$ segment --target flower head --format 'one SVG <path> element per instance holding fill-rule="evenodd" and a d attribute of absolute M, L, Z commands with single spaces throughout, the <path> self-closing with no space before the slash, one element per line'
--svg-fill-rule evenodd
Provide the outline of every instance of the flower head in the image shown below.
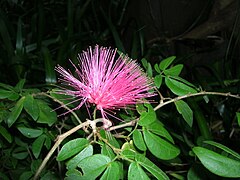
<path fill-rule="evenodd" d="M 67 94 L 75 98 L 74 102 L 79 101 L 80 102 L 78 106 L 72 110 L 79 109 L 83 104 L 87 103 L 94 104 L 98 110 L 100 110 L 103 117 L 106 118 L 106 110 L 113 110 L 117 108 L 124 108 L 129 105 L 140 103 L 144 103 L 143 98 L 147 98 L 156 94 L 150 93 L 149 90 L 153 89 L 152 81 L 146 76 L 140 67 L 135 61 L 124 55 L 120 55 L 117 59 L 116 56 L 117 50 L 115 49 L 100 47 L 97 44 L 94 49 L 90 48 L 79 55 L 79 63 L 77 66 L 72 63 L 72 64 L 75 69 L 76 76 L 59 65 L 55 68 L 57 72 L 59 72 L 62 78 L 60 79 L 63 83 L 72 88 L 73 89 L 65 89 L 60 91 L 59 93 Z"/>

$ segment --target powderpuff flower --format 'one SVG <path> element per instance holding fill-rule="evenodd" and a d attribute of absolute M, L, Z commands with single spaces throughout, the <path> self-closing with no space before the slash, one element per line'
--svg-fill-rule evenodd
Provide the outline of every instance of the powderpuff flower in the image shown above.
<path fill-rule="evenodd" d="M 70 71 L 65 69 L 58 64 L 55 69 L 61 75 L 60 81 L 72 89 L 65 88 L 59 91 L 58 93 L 69 95 L 75 98 L 73 102 L 80 102 L 77 106 L 70 111 L 76 110 L 87 104 L 94 104 L 99 111 L 100 109 L 102 117 L 107 119 L 107 115 L 115 109 L 126 108 L 127 106 L 146 102 L 142 99 L 156 95 L 152 92 L 150 92 L 153 88 L 153 83 L 146 75 L 136 61 L 131 59 L 125 55 L 121 55 L 117 57 L 117 50 L 115 49 L 100 47 L 97 44 L 94 49 L 90 48 L 78 55 L 79 64 L 75 65 L 71 62 L 75 70 L 75 76 Z"/>

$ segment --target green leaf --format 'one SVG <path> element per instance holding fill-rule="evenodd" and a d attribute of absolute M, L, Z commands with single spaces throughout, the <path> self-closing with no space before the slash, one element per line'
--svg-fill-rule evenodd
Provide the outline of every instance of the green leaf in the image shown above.
<path fill-rule="evenodd" d="M 108 157 L 104 155 L 100 154 L 96 154 L 92 156 L 90 156 L 86 158 L 81 161 L 80 160 L 79 166 L 82 170 L 84 174 L 83 177 L 83 179 L 89 180 L 94 179 L 96 179 L 104 170 L 109 164 L 111 161 L 112 160 Z"/>
<path fill-rule="evenodd" d="M 4 128 L 4 127 L 0 125 L 0 133 L 10 144 L 12 141 L 12 137 L 10 133 L 5 129 L 7 128 Z"/>
<path fill-rule="evenodd" d="M 160 65 L 156 64 L 155 63 L 154 68 L 156 71 L 156 72 L 161 73 L 161 69 L 160 71 L 159 66 Z"/>
<path fill-rule="evenodd" d="M 43 133 L 43 130 L 41 129 L 34 129 L 23 126 L 18 126 L 17 129 L 25 136 L 29 138 L 35 138 L 39 136 Z"/>
<path fill-rule="evenodd" d="M 39 100 L 37 101 L 40 112 L 39 111 L 39 116 L 37 120 L 38 123 L 42 123 L 47 124 L 50 126 L 54 124 L 57 120 L 57 116 L 56 112 L 51 109 L 45 102 Z"/>
<path fill-rule="evenodd" d="M 53 97 L 53 98 L 58 100 L 64 104 L 66 104 L 64 105 L 68 104 L 67 106 L 70 108 L 74 108 L 74 104 L 69 102 L 73 101 L 72 100 L 71 96 L 63 94 L 59 94 L 58 91 L 59 93 L 59 89 L 55 88 L 56 89 L 52 89 L 50 92 L 51 97 Z"/>
<path fill-rule="evenodd" d="M 24 54 L 24 49 L 23 40 L 23 36 L 22 29 L 23 29 L 22 25 L 22 21 L 21 17 L 19 17 L 17 26 L 17 30 L 16 45 L 16 54 L 21 56 L 22 55 Z"/>
<path fill-rule="evenodd" d="M 145 144 L 144 141 L 142 134 L 140 131 L 141 130 L 135 130 L 133 133 L 133 139 L 134 143 L 138 149 L 140 149 L 142 151 L 146 151 L 147 149 Z"/>
<path fill-rule="evenodd" d="M 67 177 L 64 178 L 64 180 L 72 180 L 81 179 L 82 178 L 82 174 L 79 170 L 75 169 L 71 169 L 67 171 L 66 174 Z"/>
<path fill-rule="evenodd" d="M 174 56 L 170 56 L 172 57 L 169 57 L 161 61 L 159 67 L 161 70 L 164 70 L 168 68 L 172 63 L 176 57 Z"/>
<path fill-rule="evenodd" d="M 137 162 L 132 162 L 129 167 L 128 172 L 128 180 L 149 180 L 147 179 L 151 180 L 150 179 L 143 170 Z"/>
<path fill-rule="evenodd" d="M 193 84 L 182 78 L 178 76 L 168 76 L 171 78 L 183 83 L 189 86 L 190 87 L 191 87 L 196 90 L 197 88 L 197 87 L 193 85 Z"/>
<path fill-rule="evenodd" d="M 17 93 L 13 90 L 8 90 L 0 89 L 0 99 L 6 99 L 6 98 L 13 101 L 17 100 L 19 97 L 18 93 Z"/>
<path fill-rule="evenodd" d="M 40 180 L 59 180 L 59 175 L 57 174 L 56 176 L 56 173 L 51 171 L 48 171 L 47 173 L 42 176 Z"/>
<path fill-rule="evenodd" d="M 166 75 L 173 76 L 179 76 L 179 75 L 181 72 L 183 68 L 183 65 L 182 64 L 178 64 L 178 65 L 172 67 L 168 69 L 164 70 L 164 74 Z"/>
<path fill-rule="evenodd" d="M 156 135 L 149 132 L 150 131 L 145 130 L 143 131 L 144 137 L 144 139 L 147 146 L 150 152 L 155 156 L 161 159 L 165 160 L 169 160 L 174 158 L 178 156 L 180 152 L 180 150 L 172 144 Z"/>
<path fill-rule="evenodd" d="M 193 121 L 193 112 L 187 103 L 182 100 L 179 100 L 174 102 L 176 107 L 178 111 L 183 117 L 184 119 L 190 127 L 192 127 Z"/>
<path fill-rule="evenodd" d="M 105 155 L 111 158 L 112 159 L 114 159 L 116 156 L 113 151 L 109 146 L 104 143 L 103 143 L 101 147 L 101 154 Z"/>
<path fill-rule="evenodd" d="M 152 67 L 150 63 L 148 61 L 147 69 L 147 73 L 149 77 L 152 77 L 153 76 Z"/>
<path fill-rule="evenodd" d="M 48 49 L 48 48 L 43 46 L 41 52 L 42 50 L 42 55 L 44 60 L 45 70 L 46 75 L 45 78 L 46 83 L 56 83 L 56 74 L 54 70 L 54 66 L 53 61 L 51 55 L 51 54 Z"/>
<path fill-rule="evenodd" d="M 115 25 L 114 25 L 109 17 L 106 13 L 101 7 L 100 9 L 101 11 L 105 20 L 106 20 L 106 22 L 109 27 L 109 29 L 110 29 L 113 36 L 113 38 L 115 42 L 116 48 L 121 51 L 124 52 L 125 52 L 125 49 L 122 41 L 121 40 L 121 39 Z"/>
<path fill-rule="evenodd" d="M 8 126 L 9 127 L 11 127 L 15 122 L 21 113 L 22 112 L 24 99 L 26 97 L 22 97 L 16 104 L 12 109 L 10 114 L 7 120 Z"/>
<path fill-rule="evenodd" d="M 148 112 L 142 112 L 140 116 L 140 120 L 138 122 L 139 125 L 144 126 L 148 125 L 152 123 L 156 120 L 156 114 L 153 108 L 150 104 L 146 104 L 144 105 L 148 108 Z"/>
<path fill-rule="evenodd" d="M 161 88 L 160 87 L 162 83 L 162 75 L 160 74 L 156 75 L 154 78 L 154 82 L 157 88 Z"/>
<path fill-rule="evenodd" d="M 39 111 L 40 113 L 39 107 L 37 102 L 33 97 L 32 95 L 27 95 L 25 98 L 24 102 L 23 106 L 24 104 L 24 108 L 29 115 L 35 120 L 37 120 L 37 119 L 39 116 Z"/>
<path fill-rule="evenodd" d="M 237 121 L 239 126 L 240 126 L 240 113 L 238 112 L 236 112 Z"/>
<path fill-rule="evenodd" d="M 189 170 L 187 174 L 187 179 L 190 180 L 197 180 L 212 179 L 216 179 L 212 177 L 211 179 L 209 176 L 217 176 L 213 174 L 208 171 L 205 167 L 200 164 L 195 163 Z"/>
<path fill-rule="evenodd" d="M 119 163 L 117 162 L 111 162 L 107 167 L 107 168 L 104 173 L 101 177 L 100 180 L 119 180 L 121 175 L 120 172 L 121 174 L 121 169 Z"/>
<path fill-rule="evenodd" d="M 133 150 L 126 150 L 122 151 L 121 155 L 129 159 L 130 159 L 134 160 L 148 171 L 155 177 L 160 180 L 167 180 L 169 179 L 167 175 L 158 167 L 152 162 L 147 158 L 141 154 L 140 154 Z"/>
<path fill-rule="evenodd" d="M 12 95 L 13 91 L 9 90 L 11 91 L 7 90 L 0 89 L 0 99 L 4 99 L 10 97 Z"/>
<path fill-rule="evenodd" d="M 37 171 L 42 162 L 42 160 L 40 159 L 36 159 L 38 160 L 32 160 L 31 165 L 31 170 L 33 174 L 34 172 L 34 175 Z"/>
<path fill-rule="evenodd" d="M 25 79 L 21 79 L 16 85 L 14 88 L 17 92 L 22 92 L 22 90 L 25 84 L 26 80 Z"/>
<path fill-rule="evenodd" d="M 22 160 L 26 158 L 28 156 L 28 152 L 26 148 L 22 147 L 18 147 L 14 149 L 12 153 L 12 157 L 16 158 L 17 159 Z"/>
<path fill-rule="evenodd" d="M 46 138 L 46 136 L 44 135 L 39 136 L 37 139 L 36 138 L 32 145 L 32 150 L 33 154 L 36 159 L 39 157 L 41 151 Z"/>
<path fill-rule="evenodd" d="M 5 23 L 3 18 L 2 17 L 1 15 L 0 20 L 0 33 L 4 46 L 5 47 L 8 54 L 9 59 L 10 58 L 12 57 L 14 53 L 14 49 L 12 45 L 12 42 L 10 37 L 8 27 L 7 29 L 6 23 Z"/>
<path fill-rule="evenodd" d="M 202 147 L 194 147 L 192 150 L 200 160 L 205 167 L 210 171 L 213 173 L 223 177 L 235 178 L 239 178 L 240 176 L 240 161 L 237 161 L 229 158 L 225 156 L 219 154 L 215 152 Z"/>
<path fill-rule="evenodd" d="M 118 148 L 120 148 L 120 146 L 117 140 L 116 139 L 110 132 L 106 131 L 103 130 L 103 128 L 100 132 L 100 133 L 103 138 L 108 140 L 108 144 L 109 143 L 115 147 Z"/>
<path fill-rule="evenodd" d="M 225 146 L 219 143 L 212 141 L 205 141 L 203 142 L 219 148 L 235 157 L 239 159 L 240 161 L 240 155 L 236 152 Z"/>
<path fill-rule="evenodd" d="M 86 147 L 80 152 L 66 163 L 67 165 L 67 169 L 69 170 L 74 169 L 78 166 L 79 162 L 85 158 L 93 155 L 93 146 L 91 145 L 89 145 Z"/>
<path fill-rule="evenodd" d="M 146 127 L 147 130 L 153 133 L 163 137 L 167 139 L 169 141 L 174 144 L 174 140 L 173 139 L 169 133 L 159 121 L 156 121 L 151 124 L 147 126 Z"/>
<path fill-rule="evenodd" d="M 20 175 L 19 180 L 30 180 L 33 175 L 34 174 L 30 171 L 26 171 Z"/>
<path fill-rule="evenodd" d="M 165 78 L 165 82 L 168 88 L 175 94 L 180 96 L 192 93 L 197 93 L 197 91 L 191 87 L 181 82 L 171 78 L 167 77 Z"/>
<path fill-rule="evenodd" d="M 136 161 L 143 167 L 148 171 L 155 177 L 159 180 L 167 180 L 169 179 L 167 175 L 158 167 L 152 162 L 149 159 L 142 155 L 137 153 L 135 156 Z"/>
<path fill-rule="evenodd" d="M 10 180 L 7 175 L 6 175 L 2 172 L 0 172 L 0 176 L 2 180 Z"/>
<path fill-rule="evenodd" d="M 87 139 L 83 138 L 79 138 L 72 140 L 68 142 L 65 144 L 64 145 L 61 149 L 57 157 L 57 161 L 62 161 L 67 159 L 71 157 L 79 152 L 89 144 L 89 141 Z"/>
<path fill-rule="evenodd" d="M 148 65 L 148 61 L 144 58 L 142 58 L 141 61 L 142 64 L 145 69 L 147 70 Z"/>

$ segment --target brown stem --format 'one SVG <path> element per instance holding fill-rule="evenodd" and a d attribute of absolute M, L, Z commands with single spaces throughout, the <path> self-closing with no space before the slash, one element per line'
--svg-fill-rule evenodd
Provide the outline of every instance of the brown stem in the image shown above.
<path fill-rule="evenodd" d="M 52 155 L 64 139 L 78 130 L 86 126 L 91 125 L 94 123 L 95 124 L 99 122 L 103 122 L 104 120 L 106 121 L 105 119 L 101 118 L 93 120 L 87 120 L 86 122 L 79 124 L 81 125 L 76 126 L 70 130 L 66 132 L 63 134 L 59 135 L 56 139 L 57 140 L 53 147 L 51 149 L 48 153 L 39 167 L 34 177 L 34 180 L 37 180 L 38 176 L 39 176 L 43 169 L 46 165 Z"/>

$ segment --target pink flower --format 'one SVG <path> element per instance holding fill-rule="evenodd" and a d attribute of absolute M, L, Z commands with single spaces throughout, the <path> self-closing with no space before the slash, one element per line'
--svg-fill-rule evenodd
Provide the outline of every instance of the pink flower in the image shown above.
<path fill-rule="evenodd" d="M 59 93 L 69 95 L 75 98 L 74 102 L 79 101 L 80 103 L 71 111 L 81 108 L 82 105 L 87 103 L 94 104 L 99 111 L 100 109 L 103 118 L 106 118 L 107 111 L 127 107 L 125 106 L 146 102 L 142 99 L 156 95 L 154 93 L 148 91 L 153 89 L 153 83 L 145 74 L 136 62 L 125 55 L 121 55 L 116 58 L 117 49 L 115 49 L 100 47 L 96 44 L 95 49 L 90 48 L 79 55 L 79 64 L 77 67 L 71 62 L 75 70 L 76 76 L 59 65 L 55 68 L 57 72 L 59 72 L 62 78 L 60 80 L 66 85 L 71 87 L 71 89 L 64 89 L 59 91 Z"/>

